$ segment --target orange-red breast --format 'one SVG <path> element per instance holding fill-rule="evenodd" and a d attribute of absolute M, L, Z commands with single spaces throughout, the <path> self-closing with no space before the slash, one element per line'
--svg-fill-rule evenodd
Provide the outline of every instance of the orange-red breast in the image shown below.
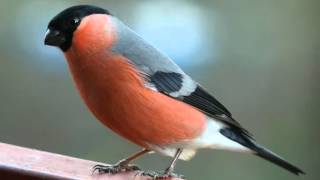
<path fill-rule="evenodd" d="M 92 113 L 105 125 L 121 136 L 144 148 L 144 150 L 112 166 L 103 166 L 99 165 L 95 167 L 100 172 L 116 173 L 120 171 L 133 170 L 138 168 L 129 165 L 130 161 L 150 151 L 154 151 L 161 154 L 174 157 L 173 161 L 163 174 L 155 174 L 154 177 L 165 177 L 174 176 L 173 171 L 176 159 L 188 160 L 201 148 L 219 149 L 250 153 L 259 156 L 284 168 L 297 175 L 303 173 L 300 169 L 290 164 L 276 154 L 257 144 L 250 134 L 234 119 L 229 111 L 202 87 L 183 71 L 168 57 L 152 46 L 106 10 L 98 7 L 85 5 L 71 7 L 61 12 L 50 21 L 44 44 L 59 47 L 64 53 L 81 96 Z"/>

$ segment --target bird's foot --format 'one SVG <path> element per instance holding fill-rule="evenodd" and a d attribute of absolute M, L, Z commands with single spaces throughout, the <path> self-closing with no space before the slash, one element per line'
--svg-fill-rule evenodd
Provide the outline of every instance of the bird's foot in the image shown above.
<path fill-rule="evenodd" d="M 154 179 L 152 180 L 167 179 L 176 178 L 185 179 L 183 175 L 181 175 L 173 173 L 156 172 L 154 172 L 156 171 L 142 171 L 138 174 L 144 176 L 148 176 L 152 178 Z"/>
<path fill-rule="evenodd" d="M 140 169 L 137 165 L 132 165 L 127 163 L 125 160 L 121 160 L 121 161 L 113 165 L 95 165 L 93 168 L 93 173 L 97 171 L 100 174 L 106 174 L 104 173 L 112 174 L 116 174 L 121 172 L 125 172 L 141 170 Z"/>

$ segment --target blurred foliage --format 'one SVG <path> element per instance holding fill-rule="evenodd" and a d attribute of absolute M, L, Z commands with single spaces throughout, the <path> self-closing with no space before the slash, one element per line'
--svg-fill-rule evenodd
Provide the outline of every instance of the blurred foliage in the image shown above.
<path fill-rule="evenodd" d="M 100 124 L 86 109 L 74 87 L 62 54 L 59 50 L 43 46 L 43 38 L 48 21 L 61 10 L 74 4 L 95 4 L 106 8 L 174 59 L 192 76 L 206 87 L 233 112 L 235 118 L 251 131 L 260 142 L 298 166 L 304 169 L 308 174 L 301 179 L 317 180 L 318 176 L 320 144 L 319 117 L 320 43 L 320 0 L 272 0 L 258 1 L 236 0 L 227 1 L 217 0 L 170 1 L 156 0 L 133 0 L 83 1 L 1 0 L 0 5 L 0 117 L 0 141 L 99 161 L 114 162 L 137 150 L 137 147 L 120 138 Z M 275 179 L 290 180 L 296 177 L 279 168 L 253 156 L 235 153 L 207 150 L 202 150 L 193 160 L 188 162 L 179 162 L 177 172 L 184 174 L 191 180 L 210 179 L 226 180 L 230 179 L 263 180 Z M 137 162 L 148 169 L 163 169 L 169 163 L 169 158 L 156 155 L 150 155 Z"/>

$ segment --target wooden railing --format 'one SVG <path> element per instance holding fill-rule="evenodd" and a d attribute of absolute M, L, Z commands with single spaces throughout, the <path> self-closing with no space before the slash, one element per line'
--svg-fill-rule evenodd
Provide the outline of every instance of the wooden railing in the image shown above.
<path fill-rule="evenodd" d="M 33 179 L 31 180 L 46 179 L 70 179 L 99 180 L 145 180 L 152 179 L 147 177 L 137 176 L 137 172 L 123 173 L 112 175 L 92 173 L 92 167 L 97 164 L 103 164 L 103 163 L 86 160 L 52 153 L 31 149 L 3 143 L 0 143 L 0 179 L 3 180 L 9 179 L 12 180 L 17 180 L 21 179 L 26 180 Z"/>

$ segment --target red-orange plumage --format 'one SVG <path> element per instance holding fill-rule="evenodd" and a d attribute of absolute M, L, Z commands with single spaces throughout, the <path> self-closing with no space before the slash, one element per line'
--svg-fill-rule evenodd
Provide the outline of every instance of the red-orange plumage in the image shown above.
<path fill-rule="evenodd" d="M 102 20 L 107 22 L 107 18 L 95 15 L 90 17 L 90 21 L 81 23 L 93 23 L 92 25 L 81 27 L 74 34 L 73 46 L 65 53 L 74 79 L 82 97 L 89 108 L 100 121 L 107 126 L 120 135 L 141 146 L 147 147 L 147 144 L 160 145 L 166 145 L 186 140 L 190 140 L 195 138 L 203 132 L 206 123 L 206 119 L 204 114 L 190 106 L 159 93 L 144 87 L 143 79 L 133 66 L 127 59 L 120 55 L 115 54 L 107 50 L 115 39 L 114 38 L 113 30 L 109 29 L 110 36 L 105 36 L 100 40 L 103 44 L 105 48 L 101 48 L 101 44 L 90 44 L 89 50 L 86 44 L 81 43 L 84 42 L 88 43 L 92 37 L 86 37 L 86 33 L 97 25 L 106 24 L 97 22 Z M 104 31 L 106 29 L 99 27 Z M 83 41 L 85 37 L 87 41 Z"/>

